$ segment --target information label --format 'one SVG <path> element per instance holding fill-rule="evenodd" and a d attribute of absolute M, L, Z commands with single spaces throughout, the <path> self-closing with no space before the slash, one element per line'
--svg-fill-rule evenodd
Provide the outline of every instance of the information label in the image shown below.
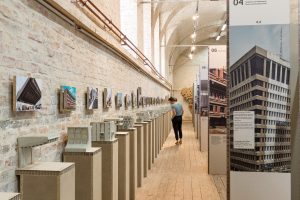
<path fill-rule="evenodd" d="M 253 25 L 288 24 L 290 23 L 290 0 L 229 0 L 230 4 L 230 26 L 238 26 Z"/>
<path fill-rule="evenodd" d="M 254 149 L 255 147 L 255 125 L 254 121 L 255 115 L 254 111 L 236 111 L 234 112 L 233 113 L 234 133 L 233 138 L 234 136 L 234 148 L 237 149 Z"/>

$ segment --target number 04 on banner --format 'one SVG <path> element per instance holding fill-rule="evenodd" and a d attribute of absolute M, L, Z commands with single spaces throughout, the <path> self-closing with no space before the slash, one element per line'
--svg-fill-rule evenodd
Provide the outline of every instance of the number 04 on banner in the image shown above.
<path fill-rule="evenodd" d="M 234 0 L 230 0 L 230 16 L 229 14 L 230 22 L 230 26 L 239 26 L 256 25 L 279 24 L 290 24 L 290 1 L 288 0 Z M 276 12 L 276 14 L 273 13 Z"/>

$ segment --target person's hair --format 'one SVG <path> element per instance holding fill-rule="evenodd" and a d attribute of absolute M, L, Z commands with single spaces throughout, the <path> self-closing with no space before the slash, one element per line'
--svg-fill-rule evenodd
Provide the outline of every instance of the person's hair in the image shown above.
<path fill-rule="evenodd" d="M 177 99 L 173 97 L 170 97 L 168 100 L 168 101 L 173 102 L 177 101 Z"/>

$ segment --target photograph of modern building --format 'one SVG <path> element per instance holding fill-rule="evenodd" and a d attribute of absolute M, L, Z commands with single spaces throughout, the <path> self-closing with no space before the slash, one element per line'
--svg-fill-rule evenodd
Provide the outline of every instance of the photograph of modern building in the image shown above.
<path fill-rule="evenodd" d="M 290 108 L 291 104 L 290 93 L 290 76 L 291 68 L 290 63 L 280 56 L 258 46 L 254 46 L 230 67 L 230 73 L 231 79 L 229 92 L 230 104 L 230 123 L 231 153 L 230 157 L 231 161 L 231 170 L 238 171 L 280 172 L 290 172 L 291 164 L 291 150 L 290 119 L 291 113 Z M 233 111 L 255 111 L 255 149 L 242 150 L 233 148 L 233 139 L 234 135 L 233 128 Z"/>
<path fill-rule="evenodd" d="M 137 99 L 135 94 L 132 90 L 131 94 L 131 98 L 132 108 L 135 108 L 137 104 Z"/>
<path fill-rule="evenodd" d="M 67 86 L 61 86 L 62 93 L 63 95 L 63 99 L 62 106 L 63 111 L 74 110 L 76 109 L 76 96 L 77 94 L 76 89 L 75 87 Z"/>
<path fill-rule="evenodd" d="M 142 100 L 143 102 L 142 95 L 142 89 L 143 88 L 139 87 L 137 89 L 137 107 L 142 106 Z"/>
<path fill-rule="evenodd" d="M 111 107 L 112 103 L 112 89 L 110 88 L 104 88 L 103 97 L 103 107 L 107 109 L 107 108 Z"/>
<path fill-rule="evenodd" d="M 20 76 L 16 76 L 14 84 L 14 92 L 15 90 L 14 99 L 15 99 L 14 104 L 14 111 L 33 111 L 38 110 L 42 108 L 42 104 L 41 101 L 42 95 L 41 88 L 42 84 L 41 80 L 40 80 L 33 78 Z"/>
<path fill-rule="evenodd" d="M 118 108 L 122 107 L 123 104 L 122 100 L 123 102 L 123 94 L 120 92 L 119 91 L 116 95 L 116 107 Z"/>
<path fill-rule="evenodd" d="M 90 87 L 88 88 L 87 101 L 87 108 L 90 110 L 94 109 L 98 109 L 98 88 L 94 88 Z"/>
<path fill-rule="evenodd" d="M 221 133 L 226 134 L 227 104 L 226 92 L 227 90 L 227 69 L 224 67 L 221 68 L 210 68 L 209 71 L 209 80 L 210 84 L 209 91 L 210 89 L 209 102 L 209 117 L 210 129 L 210 133 Z"/>

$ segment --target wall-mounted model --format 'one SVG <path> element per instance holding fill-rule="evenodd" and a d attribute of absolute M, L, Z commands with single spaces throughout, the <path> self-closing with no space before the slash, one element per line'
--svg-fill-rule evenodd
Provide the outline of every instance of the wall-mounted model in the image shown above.
<path fill-rule="evenodd" d="M 62 112 L 66 112 L 71 111 L 76 109 L 76 100 L 77 92 L 75 87 L 67 86 L 61 86 L 60 97 L 60 111 Z"/>
<path fill-rule="evenodd" d="M 116 125 L 114 121 L 110 121 L 106 122 L 93 122 L 91 123 L 92 129 L 92 141 L 113 141 L 115 138 L 116 129 Z"/>
<path fill-rule="evenodd" d="M 103 107 L 107 109 L 108 108 L 112 106 L 112 89 L 108 88 L 104 88 L 103 95 Z"/>
<path fill-rule="evenodd" d="M 41 104 L 42 94 L 41 89 L 42 85 L 42 81 L 34 78 L 20 76 L 16 76 L 14 81 L 13 88 L 13 110 L 17 112 L 22 111 L 33 111 L 38 110 L 42 108 L 42 102 Z"/>
<path fill-rule="evenodd" d="M 91 127 L 89 126 L 87 127 L 68 127 L 68 141 L 67 145 L 65 149 L 66 152 L 85 152 L 89 149 L 91 148 Z"/>
<path fill-rule="evenodd" d="M 123 103 L 123 94 L 120 92 L 119 91 L 116 95 L 116 107 L 118 108 L 122 107 Z"/>
<path fill-rule="evenodd" d="M 87 99 L 87 109 L 89 110 L 98 109 L 99 98 L 98 97 L 98 88 L 94 88 L 90 87 L 88 88 Z"/>

